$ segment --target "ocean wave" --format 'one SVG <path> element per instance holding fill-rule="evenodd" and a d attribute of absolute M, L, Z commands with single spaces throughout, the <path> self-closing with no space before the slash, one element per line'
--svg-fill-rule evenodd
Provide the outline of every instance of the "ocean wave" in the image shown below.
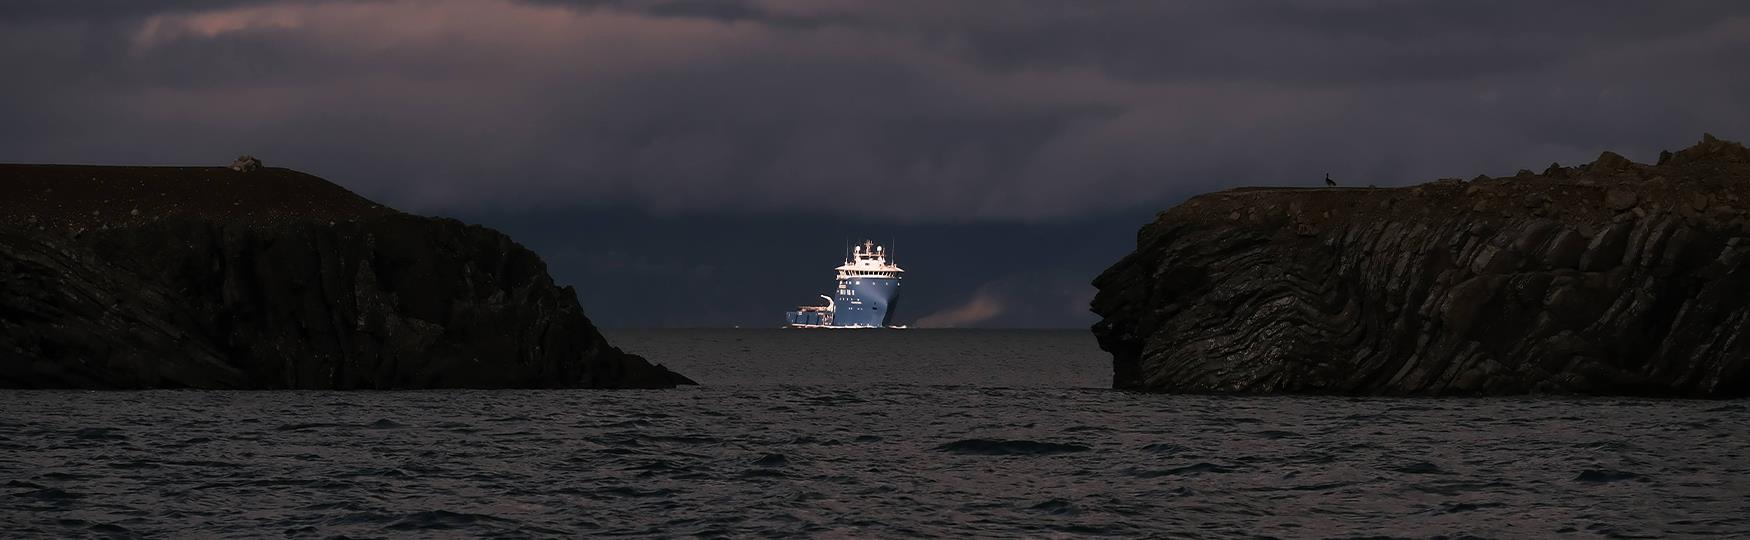
<path fill-rule="evenodd" d="M 965 439 L 936 446 L 935 450 L 966 455 L 1047 455 L 1090 451 L 1090 447 L 1078 444 L 1045 442 L 1026 440 L 979 439 Z"/>

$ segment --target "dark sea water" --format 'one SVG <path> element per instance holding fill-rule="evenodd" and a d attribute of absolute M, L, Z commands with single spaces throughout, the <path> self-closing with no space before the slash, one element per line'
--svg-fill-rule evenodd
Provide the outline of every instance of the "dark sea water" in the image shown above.
<path fill-rule="evenodd" d="M 1107 390 L 1108 362 L 1085 331 L 610 331 L 610 339 L 698 379 L 704 386 L 671 391 L 151 392 L 0 391 L 0 537 L 301 537 L 754 536 L 891 537 L 899 536 L 1438 537 L 1750 537 L 1750 416 L 1745 403 L 1624 399 L 1375 399 L 1145 395 Z"/>

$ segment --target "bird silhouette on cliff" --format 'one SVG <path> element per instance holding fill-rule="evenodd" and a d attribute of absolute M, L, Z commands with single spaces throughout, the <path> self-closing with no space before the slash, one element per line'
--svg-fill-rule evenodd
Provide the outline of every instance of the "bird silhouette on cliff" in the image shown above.
<path fill-rule="evenodd" d="M 1334 187 L 1338 184 L 1330 177 L 1328 173 L 1326 173 L 1324 179 L 1324 183 L 1329 187 Z"/>

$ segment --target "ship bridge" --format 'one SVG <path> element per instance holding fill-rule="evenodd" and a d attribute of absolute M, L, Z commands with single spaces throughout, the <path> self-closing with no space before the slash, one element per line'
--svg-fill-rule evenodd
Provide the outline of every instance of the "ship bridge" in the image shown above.
<path fill-rule="evenodd" d="M 836 268 L 837 272 L 837 279 L 842 280 L 850 278 L 883 278 L 900 279 L 904 270 L 898 266 L 890 262 L 883 246 L 877 245 L 872 241 L 867 240 L 859 246 L 855 246 L 844 264 Z"/>

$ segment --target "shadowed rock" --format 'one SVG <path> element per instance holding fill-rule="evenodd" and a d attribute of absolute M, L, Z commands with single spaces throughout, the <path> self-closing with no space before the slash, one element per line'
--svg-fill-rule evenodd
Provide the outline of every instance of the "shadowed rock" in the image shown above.
<path fill-rule="evenodd" d="M 1243 188 L 1200 196 L 1168 211 L 1139 232 L 1137 249 L 1098 277 L 1092 309 L 1103 318 L 1093 331 L 1114 360 L 1114 387 L 1149 391 L 1422 395 L 1558 393 L 1732 397 L 1750 394 L 1750 154 L 1742 145 L 1710 137 L 1649 167 L 1608 152 L 1591 164 L 1534 175 L 1372 190 Z"/>
<path fill-rule="evenodd" d="M 583 314 L 572 289 L 556 287 L 536 255 L 496 231 L 451 220 L 407 215 L 379 205 L 318 178 L 285 169 L 263 168 L 247 173 L 221 167 L 197 168 L 0 165 L 0 352 L 0 387 L 79 388 L 266 388 L 667 387 L 691 381 L 610 346 Z"/>

